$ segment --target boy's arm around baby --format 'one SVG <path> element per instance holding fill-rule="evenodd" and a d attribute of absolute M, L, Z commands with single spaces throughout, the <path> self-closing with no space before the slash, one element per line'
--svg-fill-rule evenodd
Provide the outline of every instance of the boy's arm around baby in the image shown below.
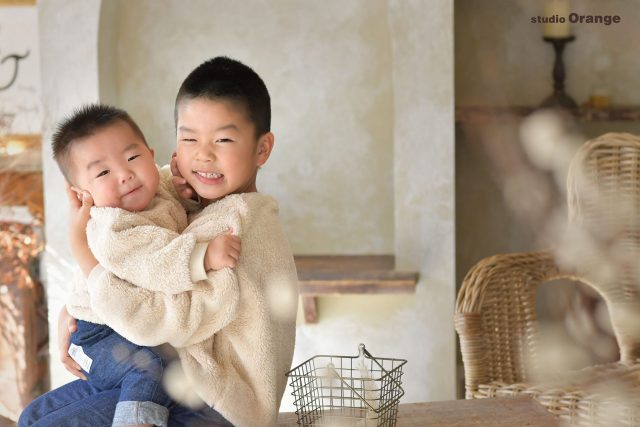
<path fill-rule="evenodd" d="M 98 266 L 92 272 L 88 280 L 88 289 L 92 310 L 108 325 L 127 339 L 139 345 L 152 346 L 168 343 L 177 348 L 199 342 L 211 336 L 234 319 L 236 314 L 239 298 L 238 280 L 234 271 L 228 268 L 209 273 L 209 284 L 201 290 L 170 295 L 141 288 L 122 280 Z"/>
<path fill-rule="evenodd" d="M 157 197 L 153 208 L 147 211 L 135 213 L 116 208 L 92 208 L 92 218 L 87 227 L 87 238 L 92 252 L 101 265 L 116 276 L 126 281 L 149 290 L 172 294 L 203 288 L 206 284 L 197 282 L 206 279 L 206 273 L 202 263 L 208 242 L 198 243 L 195 236 L 190 233 L 180 234 L 186 225 L 186 216 L 183 210 L 175 201 Z"/>
<path fill-rule="evenodd" d="M 240 297 L 238 270 L 227 268 L 209 272 L 207 278 L 197 290 L 173 294 L 149 291 L 119 278 L 98 266 L 91 273 L 87 285 L 91 307 L 104 322 L 131 341 L 141 345 L 153 346 L 167 342 L 177 347 L 199 342 L 210 337 L 225 326 L 235 318 Z M 235 203 L 220 203 L 209 206 L 188 228 L 201 240 L 209 240 L 231 228 L 242 238 L 245 209 Z M 231 197 L 228 201 L 238 201 L 239 197 Z"/>

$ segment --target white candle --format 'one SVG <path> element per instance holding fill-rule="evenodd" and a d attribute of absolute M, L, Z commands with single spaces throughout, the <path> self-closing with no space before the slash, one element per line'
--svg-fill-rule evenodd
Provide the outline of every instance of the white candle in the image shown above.
<path fill-rule="evenodd" d="M 547 21 L 544 25 L 543 33 L 544 37 L 555 38 L 564 38 L 570 36 L 569 16 L 570 10 L 569 0 L 548 0 L 544 9 L 544 15 Z"/>

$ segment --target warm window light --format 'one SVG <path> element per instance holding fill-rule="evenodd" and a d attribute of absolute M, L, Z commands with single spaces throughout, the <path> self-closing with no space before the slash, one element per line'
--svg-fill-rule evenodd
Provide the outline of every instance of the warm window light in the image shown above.
<path fill-rule="evenodd" d="M 24 141 L 16 140 L 9 140 L 6 144 L 4 148 L 4 150 L 5 154 L 10 156 L 13 155 L 17 155 L 25 151 L 26 146 Z"/>
<path fill-rule="evenodd" d="M 41 136 L 36 134 L 0 134 L 0 172 L 9 171 L 40 171 L 42 166 L 41 143 Z"/>
<path fill-rule="evenodd" d="M 23 134 L 9 134 L 5 135 L 0 135 L 0 156 L 16 156 L 34 150 L 39 150 L 39 142 L 40 138 L 39 135 Z"/>

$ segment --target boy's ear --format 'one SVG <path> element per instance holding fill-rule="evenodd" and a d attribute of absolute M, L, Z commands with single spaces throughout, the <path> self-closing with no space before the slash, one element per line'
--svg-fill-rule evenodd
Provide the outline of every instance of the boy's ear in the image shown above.
<path fill-rule="evenodd" d="M 155 153 L 153 148 L 149 148 L 150 153 L 151 151 L 152 158 L 155 158 Z"/>
<path fill-rule="evenodd" d="M 265 164 L 269 157 L 272 151 L 274 144 L 274 136 L 272 132 L 267 132 L 259 138 L 258 142 L 257 153 L 258 158 L 257 162 L 257 166 L 261 166 Z"/>

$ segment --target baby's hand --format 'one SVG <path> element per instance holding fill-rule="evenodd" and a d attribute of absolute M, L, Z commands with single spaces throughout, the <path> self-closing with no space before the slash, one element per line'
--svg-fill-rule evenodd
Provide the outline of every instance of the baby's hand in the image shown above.
<path fill-rule="evenodd" d="M 90 216 L 90 209 L 93 204 L 92 198 L 89 192 L 81 190 L 75 187 L 68 185 L 67 190 L 68 199 L 70 204 L 69 235 L 71 248 L 75 255 L 76 250 L 83 250 L 85 246 L 88 248 L 86 240 L 86 229 Z"/>
<path fill-rule="evenodd" d="M 188 184 L 186 180 L 180 173 L 177 166 L 177 162 L 176 158 L 177 154 L 173 152 L 170 164 L 170 168 L 172 173 L 172 183 L 177 193 L 181 198 L 186 199 L 191 199 L 194 197 L 195 193 L 192 187 Z"/>
<path fill-rule="evenodd" d="M 235 268 L 240 255 L 241 243 L 239 237 L 231 234 L 233 230 L 231 230 L 226 234 L 219 235 L 209 242 L 205 255 L 204 266 L 206 271 L 213 270 L 218 270 L 226 267 Z"/>
<path fill-rule="evenodd" d="M 87 278 L 92 270 L 98 263 L 89 247 L 87 240 L 86 229 L 90 216 L 90 210 L 93 205 L 93 201 L 90 193 L 68 185 L 67 188 L 67 193 L 70 205 L 69 232 L 69 241 L 72 254 Z"/>

